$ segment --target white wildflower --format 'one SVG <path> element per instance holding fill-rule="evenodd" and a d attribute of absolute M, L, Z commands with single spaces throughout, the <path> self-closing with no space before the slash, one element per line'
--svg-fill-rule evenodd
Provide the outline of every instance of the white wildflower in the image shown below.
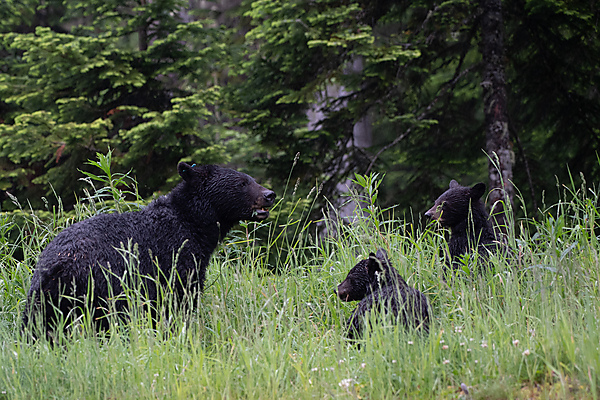
<path fill-rule="evenodd" d="M 338 383 L 339 386 L 347 390 L 353 382 L 353 379 L 351 378 L 347 378 L 349 379 L 344 379 Z"/>

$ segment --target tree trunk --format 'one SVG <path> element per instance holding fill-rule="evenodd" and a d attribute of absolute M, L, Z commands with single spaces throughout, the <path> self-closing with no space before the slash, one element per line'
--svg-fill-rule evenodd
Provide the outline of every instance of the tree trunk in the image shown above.
<path fill-rule="evenodd" d="M 491 213 L 503 233 L 507 234 L 507 208 L 512 205 L 514 196 L 514 188 L 512 183 L 513 175 L 512 168 L 514 156 L 509 136 L 506 83 L 504 65 L 504 36 L 501 0 L 481 0 L 482 17 L 481 26 L 482 39 L 481 48 L 484 66 L 482 83 L 485 119 L 486 141 L 486 150 L 490 160 L 488 166 L 489 177 Z"/>
<path fill-rule="evenodd" d="M 148 48 L 148 26 L 146 23 L 144 24 L 138 28 L 138 46 L 140 51 L 146 51 Z M 142 0 L 140 4 L 144 7 L 147 3 L 147 0 Z M 140 11 L 141 14 L 144 11 Z"/>
<path fill-rule="evenodd" d="M 347 179 L 343 182 L 339 182 L 335 187 L 335 191 L 331 194 L 329 199 L 332 209 L 328 209 L 326 212 L 329 222 L 335 226 L 339 222 L 346 224 L 350 224 L 356 221 L 356 219 L 363 216 L 363 209 L 364 205 L 351 200 L 346 196 L 354 185 L 350 179 Z M 337 99 L 347 96 L 351 93 L 345 87 L 334 85 L 330 85 L 321 94 L 322 101 L 315 104 L 307 111 L 308 123 L 308 129 L 313 130 L 318 129 L 319 124 L 326 116 L 321 109 L 324 105 L 330 104 L 330 99 Z M 372 122 L 368 113 L 353 125 L 352 139 L 348 144 L 348 153 L 354 150 L 352 148 L 364 149 L 372 146 Z M 362 57 L 356 57 L 347 69 L 347 73 L 361 73 L 364 67 Z M 344 171 L 350 166 L 349 155 L 345 155 L 337 170 Z M 335 231 L 328 231 L 327 227 L 322 226 L 321 231 L 321 235 L 334 235 Z M 347 146 L 341 142 L 340 146 Z M 345 103 L 340 107 L 346 107 Z M 337 171 L 331 173 L 335 175 Z"/>

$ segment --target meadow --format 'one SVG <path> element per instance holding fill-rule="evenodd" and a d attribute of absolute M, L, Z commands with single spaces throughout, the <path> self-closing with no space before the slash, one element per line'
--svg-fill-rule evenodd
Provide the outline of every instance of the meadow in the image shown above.
<path fill-rule="evenodd" d="M 154 325 L 145 312 L 133 310 L 128 324 L 115 320 L 109 332 L 94 333 L 85 319 L 50 344 L 44 337 L 34 342 L 21 338 L 19 320 L 37 255 L 63 227 L 101 212 L 126 211 L 139 207 L 134 184 L 127 176 L 110 174 L 110 159 L 98 159 L 99 173 L 86 177 L 91 185 L 72 213 L 66 215 L 58 205 L 41 216 L 24 206 L 19 213 L 4 213 L 0 219 L 0 399 L 312 399 L 339 398 L 356 399 L 445 398 L 453 399 L 556 398 L 598 399 L 600 372 L 600 270 L 597 225 L 599 214 L 597 189 L 573 184 L 557 185 L 562 201 L 541 210 L 536 220 L 526 215 L 515 220 L 507 241 L 515 250 L 513 259 L 493 257 L 490 268 L 477 274 L 473 257 L 468 257 L 454 279 L 442 280 L 444 261 L 439 252 L 445 245 L 445 233 L 432 225 L 422 226 L 377 205 L 377 188 L 382 179 L 376 175 L 355 178 L 359 188 L 352 196 L 365 206 L 364 217 L 348 225 L 328 225 L 328 237 L 318 237 L 319 224 L 307 219 L 319 191 L 302 198 L 291 190 L 283 194 L 266 224 L 242 224 L 225 239 L 212 258 L 204 294 L 186 313 L 162 313 Z M 409 284 L 428 295 L 434 320 L 428 334 L 406 330 L 388 318 L 369 329 L 358 346 L 345 338 L 346 321 L 355 305 L 341 302 L 333 291 L 356 262 L 380 247 L 386 249 L 393 264 Z M 132 303 L 144 302 L 132 290 Z"/>

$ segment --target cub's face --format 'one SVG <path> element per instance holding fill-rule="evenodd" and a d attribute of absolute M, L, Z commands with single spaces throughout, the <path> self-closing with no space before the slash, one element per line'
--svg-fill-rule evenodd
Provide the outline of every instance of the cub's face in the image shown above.
<path fill-rule="evenodd" d="M 471 203 L 479 200 L 485 191 L 485 184 L 481 183 L 477 183 L 472 187 L 467 187 L 459 185 L 457 181 L 453 180 L 449 184 L 449 189 L 437 198 L 433 206 L 424 214 L 430 218 L 436 220 L 444 227 L 451 227 L 456 225 L 468 218 L 469 210 Z"/>
<path fill-rule="evenodd" d="M 368 293 L 370 284 L 368 270 L 370 261 L 369 259 L 365 259 L 356 264 L 349 272 L 344 281 L 338 285 L 337 294 L 342 301 L 358 301 L 365 297 Z"/>
<path fill-rule="evenodd" d="M 342 301 L 357 301 L 362 299 L 372 292 L 377 285 L 384 283 L 377 281 L 385 279 L 384 266 L 388 259 L 384 259 L 383 253 L 378 252 L 377 255 L 370 253 L 368 258 L 360 261 L 351 269 L 343 282 L 337 286 L 337 294 Z"/>

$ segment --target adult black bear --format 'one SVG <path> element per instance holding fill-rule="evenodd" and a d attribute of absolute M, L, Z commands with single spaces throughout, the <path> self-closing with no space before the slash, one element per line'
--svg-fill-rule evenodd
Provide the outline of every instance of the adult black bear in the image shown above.
<path fill-rule="evenodd" d="M 153 303 L 161 291 L 171 292 L 180 298 L 184 293 L 199 293 L 202 289 L 209 260 L 218 243 L 239 220 L 260 221 L 266 219 L 276 196 L 274 192 L 259 185 L 252 177 L 237 171 L 213 165 L 196 166 L 181 162 L 177 169 L 183 180 L 170 193 L 155 200 L 140 211 L 120 214 L 101 214 L 75 224 L 63 230 L 41 253 L 33 276 L 23 316 L 24 328 L 40 325 L 50 331 L 59 319 L 69 320 L 80 313 L 80 307 L 88 307 L 99 328 L 107 328 L 106 311 L 110 302 L 123 292 L 122 281 L 142 283 L 147 298 Z M 137 246 L 138 264 L 134 271 L 127 270 L 124 256 L 118 250 L 129 243 Z M 117 311 L 123 311 L 126 301 L 122 298 L 114 303 Z"/>
<path fill-rule="evenodd" d="M 342 301 L 360 301 L 348 321 L 348 335 L 351 340 L 359 336 L 370 312 L 383 309 L 386 313 L 391 312 L 395 318 L 400 314 L 401 320 L 406 327 L 418 328 L 428 331 L 430 320 L 428 303 L 426 297 L 419 291 L 409 286 L 396 269 L 392 267 L 384 250 L 380 248 L 376 254 L 370 253 L 369 257 L 356 264 L 349 272 L 346 278 L 338 287 L 337 294 Z"/>
<path fill-rule="evenodd" d="M 466 253 L 476 249 L 483 260 L 487 260 L 490 253 L 504 248 L 496 239 L 486 209 L 481 199 L 486 189 L 485 183 L 478 183 L 471 187 L 460 186 L 456 180 L 451 180 L 448 190 L 438 197 L 432 207 L 424 214 L 429 218 L 438 220 L 440 225 L 450 229 L 449 252 L 446 263 L 454 269 L 459 268 L 460 264 L 459 258 Z"/>

